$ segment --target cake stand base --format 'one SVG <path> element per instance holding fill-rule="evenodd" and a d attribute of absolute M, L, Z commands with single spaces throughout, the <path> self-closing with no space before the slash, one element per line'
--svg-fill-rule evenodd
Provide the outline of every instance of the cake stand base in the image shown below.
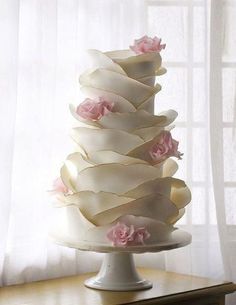
<path fill-rule="evenodd" d="M 85 281 L 85 286 L 90 288 L 102 290 L 121 291 L 141 290 L 151 288 L 152 284 L 150 281 L 143 279 L 139 276 L 136 270 L 134 262 L 132 253 L 120 252 L 106 253 L 99 273 L 95 276 Z"/>
<path fill-rule="evenodd" d="M 191 240 L 191 234 L 179 229 L 172 232 L 168 240 L 154 244 L 122 247 L 114 247 L 113 245 L 84 241 L 73 240 L 68 236 L 61 237 L 54 235 L 51 236 L 56 243 L 64 246 L 87 251 L 92 251 L 106 253 L 100 270 L 96 277 L 88 279 L 85 283 L 86 287 L 103 290 L 122 291 L 140 290 L 150 288 L 152 287 L 152 283 L 140 277 L 135 268 L 132 253 L 136 253 L 159 252 L 179 248 L 190 244 Z"/>

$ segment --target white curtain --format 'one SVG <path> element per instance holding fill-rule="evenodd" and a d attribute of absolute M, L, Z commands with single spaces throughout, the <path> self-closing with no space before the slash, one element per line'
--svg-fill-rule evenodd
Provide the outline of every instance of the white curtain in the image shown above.
<path fill-rule="evenodd" d="M 48 193 L 53 179 L 58 176 L 60 167 L 73 145 L 68 135 L 72 123 L 68 108 L 68 103 L 79 103 L 82 97 L 79 90 L 78 77 L 89 65 L 85 51 L 89 48 L 107 50 L 127 48 L 133 40 L 145 34 L 161 36 L 167 47 L 161 56 L 169 72 L 157 80 L 163 87 L 156 99 L 156 112 L 173 107 L 179 114 L 174 133 L 184 154 L 184 160 L 180 162 L 176 176 L 186 180 L 193 192 L 193 200 L 179 226 L 193 234 L 193 241 L 190 246 L 165 253 L 136 255 L 138 265 L 153 266 L 174 271 L 231 280 L 236 280 L 236 263 L 234 259 L 236 252 L 236 163 L 235 159 L 236 139 L 236 1 L 204 0 L 168 1 L 148 0 L 0 0 L 0 35 L 1 39 L 0 58 L 0 123 L 1 127 L 0 146 L 1 162 L 0 181 L 2 188 L 0 195 L 0 284 L 4 285 L 79 273 L 98 269 L 102 255 L 80 252 L 55 245 L 47 237 L 52 211 L 51 199 Z"/>

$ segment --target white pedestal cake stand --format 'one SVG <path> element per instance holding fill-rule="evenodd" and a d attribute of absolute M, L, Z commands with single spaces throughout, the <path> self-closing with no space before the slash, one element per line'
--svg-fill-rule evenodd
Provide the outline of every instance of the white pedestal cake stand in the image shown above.
<path fill-rule="evenodd" d="M 78 242 L 73 241 L 68 238 L 62 240 L 54 235 L 53 239 L 56 243 L 64 246 L 87 251 L 106 253 L 99 273 L 95 276 L 85 281 L 85 286 L 96 289 L 102 290 L 121 291 L 140 290 L 150 288 L 152 287 L 152 283 L 146 279 L 142 279 L 138 274 L 136 270 L 133 258 L 133 253 L 157 252 L 174 249 L 188 245 L 191 241 L 191 235 L 185 231 L 179 230 L 174 230 L 168 240 L 157 244 L 140 246 L 118 247 L 110 246 L 106 244 L 96 243 L 92 244 L 84 241 Z"/>

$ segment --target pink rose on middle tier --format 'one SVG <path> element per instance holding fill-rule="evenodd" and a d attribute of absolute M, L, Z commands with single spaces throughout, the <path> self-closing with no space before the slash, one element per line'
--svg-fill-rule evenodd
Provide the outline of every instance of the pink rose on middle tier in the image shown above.
<path fill-rule="evenodd" d="M 159 163 L 165 160 L 169 157 L 175 157 L 179 159 L 183 159 L 180 157 L 184 154 L 178 151 L 178 148 L 179 142 L 173 139 L 171 133 L 168 131 L 163 131 L 161 134 L 159 139 L 157 143 L 156 143 L 150 148 L 149 153 L 151 157 L 155 163 Z"/>
<path fill-rule="evenodd" d="M 114 103 L 107 101 L 104 98 L 100 97 L 99 98 L 99 102 L 98 102 L 95 100 L 88 98 L 87 98 L 77 107 L 76 112 L 78 115 L 85 119 L 90 120 L 98 120 L 105 115 L 106 115 L 111 112 L 114 106 Z"/>

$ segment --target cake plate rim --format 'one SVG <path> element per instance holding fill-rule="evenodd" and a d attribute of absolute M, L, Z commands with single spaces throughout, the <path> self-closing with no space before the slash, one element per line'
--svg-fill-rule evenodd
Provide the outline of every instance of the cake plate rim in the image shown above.
<path fill-rule="evenodd" d="M 75 241 L 67 236 L 61 237 L 54 235 L 56 234 L 51 234 L 50 237 L 55 243 L 59 245 L 84 251 L 89 251 L 103 253 L 119 252 L 130 253 L 135 253 L 158 252 L 180 248 L 186 246 L 191 243 L 192 239 L 191 234 L 181 229 L 176 229 L 171 233 L 169 238 L 165 241 L 160 242 L 153 244 L 148 245 L 148 244 L 132 246 L 115 246 L 109 245 L 105 243 L 97 243 L 89 241 Z"/>

